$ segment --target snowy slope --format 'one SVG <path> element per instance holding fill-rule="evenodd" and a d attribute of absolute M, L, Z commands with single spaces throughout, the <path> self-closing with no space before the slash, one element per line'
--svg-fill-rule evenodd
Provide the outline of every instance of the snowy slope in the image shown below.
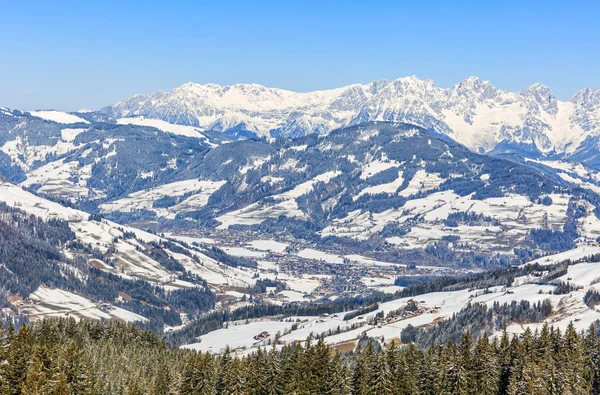
<path fill-rule="evenodd" d="M 435 192 L 428 196 L 411 200 L 399 208 L 372 214 L 353 210 L 345 217 L 333 220 L 332 224 L 321 231 L 321 236 L 345 236 L 360 240 L 366 240 L 382 231 L 386 225 L 394 223 L 402 224 L 409 223 L 415 218 L 419 218 L 405 235 L 388 237 L 387 241 L 401 248 L 411 248 L 427 245 L 442 238 L 454 236 L 467 243 L 477 245 L 480 250 L 508 250 L 517 243 L 522 245 L 531 230 L 548 226 L 553 229 L 559 229 L 564 225 L 569 198 L 559 194 L 548 195 L 553 203 L 550 207 L 532 202 L 527 197 L 520 195 L 511 195 L 501 198 L 474 199 L 472 195 L 460 196 L 452 191 Z M 445 221 L 451 213 L 465 212 L 488 216 L 497 223 L 490 222 L 479 225 L 468 225 L 448 226 Z M 600 227 L 593 226 L 588 229 L 590 239 L 600 235 Z"/>
<path fill-rule="evenodd" d="M 77 294 L 59 289 L 40 286 L 37 291 L 29 296 L 30 301 L 20 306 L 22 313 L 32 320 L 50 317 L 61 317 L 68 316 L 77 319 L 94 319 L 101 320 L 118 319 L 126 322 L 147 321 L 145 317 L 141 316 L 118 307 L 112 306 L 91 301 L 90 299 Z"/>
<path fill-rule="evenodd" d="M 176 275 L 162 266 L 156 261 L 136 249 L 139 245 L 135 239 L 120 239 L 115 243 L 115 237 L 123 236 L 124 232 L 132 232 L 137 239 L 147 243 L 165 240 L 158 236 L 138 229 L 120 225 L 107 220 L 95 221 L 88 218 L 90 214 L 54 203 L 34 195 L 10 183 L 0 183 L 0 201 L 29 213 L 45 219 L 58 218 L 69 222 L 71 228 L 76 234 L 78 241 L 87 244 L 91 244 L 105 254 L 109 249 L 115 250 L 113 254 L 117 264 L 116 269 L 108 266 L 102 268 L 108 271 L 128 277 L 141 279 L 159 285 L 167 287 L 184 288 L 192 287 L 195 285 L 178 280 Z M 227 283 L 228 272 L 234 270 L 196 251 L 191 252 L 200 258 L 200 263 L 194 262 L 194 266 L 210 267 L 203 272 L 214 271 L 223 277 L 222 283 Z"/>
<path fill-rule="evenodd" d="M 167 133 L 171 133 L 188 137 L 200 138 L 204 140 L 207 140 L 206 136 L 198 128 L 189 126 L 172 124 L 158 119 L 151 119 L 143 117 L 134 117 L 130 118 L 122 118 L 117 120 L 117 123 L 122 124 L 130 124 L 134 125 L 155 127 L 156 128 Z"/>
<path fill-rule="evenodd" d="M 188 289 L 199 285 L 179 278 L 181 274 L 170 270 L 148 255 L 144 254 L 144 246 L 140 243 L 156 243 L 165 242 L 165 239 L 138 229 L 120 225 L 107 220 L 97 221 L 89 218 L 89 214 L 43 199 L 7 182 L 0 182 L 0 201 L 43 219 L 60 219 L 68 222 L 71 229 L 75 234 L 78 242 L 91 246 L 102 254 L 110 254 L 113 266 L 108 265 L 100 260 L 90 257 L 89 264 L 99 269 L 127 279 L 136 279 L 145 281 L 168 290 Z M 190 250 L 178 244 L 178 248 L 188 251 L 187 255 L 165 249 L 166 253 L 175 259 L 188 271 L 205 279 L 211 288 L 229 284 L 244 287 L 253 285 L 256 281 L 250 272 L 227 266 L 203 254 L 200 248 Z M 45 290 L 38 299 L 52 306 L 53 300 L 45 300 L 42 295 L 56 295 Z M 68 256 L 73 256 L 69 250 L 64 250 Z M 30 306 L 33 315 L 37 310 Z"/>
<path fill-rule="evenodd" d="M 89 124 L 88 121 L 75 115 L 53 110 L 46 111 L 29 111 L 30 115 L 44 119 L 50 121 L 63 124 L 69 124 L 82 123 Z"/>
<path fill-rule="evenodd" d="M 222 186 L 226 183 L 226 181 L 212 182 L 214 181 L 186 180 L 159 186 L 151 189 L 139 191 L 131 194 L 127 197 L 104 204 L 100 206 L 101 210 L 106 213 L 115 211 L 128 212 L 142 209 L 152 211 L 161 217 L 174 218 L 177 213 L 198 209 L 205 206 L 210 196 Z M 155 208 L 153 205 L 155 201 L 166 197 L 180 197 L 182 201 L 169 207 L 161 208 Z"/>

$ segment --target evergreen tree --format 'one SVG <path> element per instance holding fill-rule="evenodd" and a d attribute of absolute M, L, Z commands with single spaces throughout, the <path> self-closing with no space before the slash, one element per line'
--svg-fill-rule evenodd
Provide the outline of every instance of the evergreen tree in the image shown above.
<path fill-rule="evenodd" d="M 310 376 L 313 384 L 310 389 L 310 393 L 317 393 L 324 394 L 328 392 L 332 379 L 330 376 L 331 371 L 330 366 L 331 357 L 329 348 L 321 337 L 313 348 L 312 359 L 310 363 L 311 371 Z"/>
<path fill-rule="evenodd" d="M 248 380 L 247 387 L 248 385 L 248 394 L 257 395 L 263 395 L 268 394 L 269 390 L 267 359 L 262 348 L 259 347 L 256 353 L 253 354 L 249 359 L 249 371 L 252 372 Z"/>
<path fill-rule="evenodd" d="M 370 341 L 361 353 L 359 353 L 354 370 L 353 379 L 353 394 L 368 395 L 374 394 L 375 376 L 378 363 L 378 358 L 372 343 Z"/>
<path fill-rule="evenodd" d="M 159 364 L 156 372 L 153 391 L 152 392 L 153 395 L 168 395 L 172 393 L 171 388 L 171 384 L 172 380 L 169 366 L 165 364 Z"/>
<path fill-rule="evenodd" d="M 544 325 L 538 337 L 535 354 L 540 360 L 542 370 L 541 373 L 545 388 L 545 393 L 549 395 L 560 394 L 561 392 L 559 379 L 557 373 L 557 357 L 559 356 L 553 345 L 551 333 L 548 326 Z"/>
<path fill-rule="evenodd" d="M 286 394 L 297 394 L 301 392 L 302 375 L 303 357 L 302 359 L 303 349 L 300 344 L 292 345 L 292 350 L 285 360 L 283 369 L 285 382 L 284 385 Z"/>
<path fill-rule="evenodd" d="M 226 377 L 224 394 L 233 395 L 242 395 L 247 393 L 246 388 L 246 382 L 244 369 L 243 362 L 238 359 L 233 359 L 229 364 L 228 369 L 225 373 Z"/>
<path fill-rule="evenodd" d="M 191 356 L 185 366 L 180 391 L 181 395 L 213 395 L 216 391 L 216 377 L 214 359 L 208 354 L 199 353 Z"/>
<path fill-rule="evenodd" d="M 29 360 L 31 353 L 31 342 L 29 326 L 23 325 L 16 334 L 11 322 L 8 333 L 9 344 L 6 350 L 6 359 L 4 364 L 0 368 L 0 393 L 8 395 L 18 394 L 23 386 L 29 366 Z"/>
<path fill-rule="evenodd" d="M 566 393 L 575 394 L 588 394 L 591 387 L 588 381 L 584 380 L 586 366 L 585 365 L 585 354 L 583 350 L 583 335 L 579 335 L 571 322 L 568 326 L 564 338 L 564 347 L 565 351 L 564 356 L 565 357 L 563 370 L 565 374 Z"/>
<path fill-rule="evenodd" d="M 50 380 L 51 378 L 47 377 L 44 368 L 42 360 L 39 358 L 34 356 L 28 368 L 25 381 L 22 386 L 21 390 L 21 394 L 26 395 L 39 395 L 51 393 Z"/>
<path fill-rule="evenodd" d="M 329 387 L 326 393 L 328 395 L 347 395 L 351 392 L 348 375 L 348 370 L 346 364 L 342 363 L 341 358 L 339 353 L 336 353 L 331 364 L 329 368 L 330 369 L 329 376 L 331 379 Z"/>
<path fill-rule="evenodd" d="M 73 394 L 88 394 L 92 392 L 93 386 L 93 378 L 85 357 L 84 356 L 80 348 L 75 342 L 71 342 L 64 351 L 61 356 L 61 359 L 58 365 L 58 373 L 63 377 L 66 382 L 68 387 Z"/>
<path fill-rule="evenodd" d="M 273 345 L 273 349 L 269 353 L 267 359 L 267 367 L 269 388 L 268 395 L 284 395 L 284 387 L 285 383 L 282 377 L 282 369 L 279 355 Z"/>
<path fill-rule="evenodd" d="M 457 394 L 459 389 L 458 385 L 459 381 L 460 367 L 458 366 L 460 362 L 458 354 L 458 350 L 456 344 L 449 340 L 443 349 L 441 361 L 442 365 L 441 369 L 442 373 L 440 388 L 440 393 Z"/>
<path fill-rule="evenodd" d="M 585 365 L 587 368 L 585 372 L 585 380 L 590 383 L 590 391 L 592 395 L 600 395 L 600 344 L 598 343 L 598 339 L 596 335 L 596 328 L 592 325 L 591 325 L 585 337 L 584 343 L 585 355 Z"/>
<path fill-rule="evenodd" d="M 371 340 L 361 341 L 366 346 L 355 353 L 333 354 L 332 349 L 321 340 L 314 344 L 310 340 L 303 346 L 295 344 L 266 352 L 261 348 L 246 358 L 234 358 L 229 351 L 221 356 L 169 348 L 155 335 L 121 323 L 97 323 L 71 320 L 49 319 L 8 332 L 4 346 L 0 352 L 1 394 L 87 394 L 186 394 L 216 395 L 218 386 L 221 394 L 295 394 L 358 395 L 401 394 L 467 394 L 471 395 L 538 394 L 548 395 L 557 394 L 578 395 L 598 393 L 597 374 L 599 347 L 596 326 L 585 333 L 578 333 L 572 324 L 563 333 L 546 325 L 538 332 L 525 331 L 522 336 L 508 337 L 506 330 L 497 341 L 490 342 L 487 336 L 480 337 L 473 346 L 469 333 L 464 334 L 458 344 L 452 341 L 431 345 L 425 353 L 412 343 L 399 348 L 394 343 L 386 350 L 379 350 L 379 344 Z M 8 387 L 10 382 L 21 383 L 19 388 Z"/>
<path fill-rule="evenodd" d="M 498 355 L 499 363 L 499 383 L 498 385 L 500 394 L 504 394 L 508 393 L 509 384 L 513 370 L 513 351 L 512 344 L 510 340 L 505 326 L 503 330 L 500 342 L 496 350 L 496 354 Z"/>
<path fill-rule="evenodd" d="M 499 366 L 497 360 L 496 354 L 486 335 L 484 335 L 477 343 L 475 350 L 474 361 L 471 366 L 474 372 L 474 377 L 473 388 L 476 388 L 475 393 L 483 395 L 496 395 L 499 391 Z"/>
<path fill-rule="evenodd" d="M 405 393 L 419 393 L 419 377 L 421 373 L 421 369 L 423 357 L 422 351 L 418 349 L 414 343 L 409 343 L 403 357 L 401 360 L 402 374 L 402 388 L 404 388 Z"/>
<path fill-rule="evenodd" d="M 433 343 L 429 348 L 424 360 L 422 371 L 421 371 L 419 384 L 422 394 L 427 395 L 437 395 L 440 391 L 438 378 L 440 375 L 439 371 L 440 367 L 439 352 L 439 347 Z M 397 388 L 398 393 L 406 394 L 407 392 L 403 390 L 403 387 Z"/>
<path fill-rule="evenodd" d="M 378 363 L 375 370 L 374 386 L 373 388 L 375 392 L 373 393 L 380 395 L 394 395 L 394 389 L 392 375 L 385 353 L 382 353 L 378 359 Z"/>
<path fill-rule="evenodd" d="M 232 359 L 229 347 L 227 346 L 225 351 L 221 358 L 217 375 L 216 390 L 216 395 L 226 395 L 228 388 L 228 381 L 229 379 L 228 374 L 232 368 Z"/>

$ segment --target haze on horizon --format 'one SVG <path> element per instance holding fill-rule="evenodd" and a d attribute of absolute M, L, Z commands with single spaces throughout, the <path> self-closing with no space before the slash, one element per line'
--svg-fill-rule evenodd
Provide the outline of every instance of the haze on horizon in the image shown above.
<path fill-rule="evenodd" d="M 600 75 L 597 70 L 600 59 L 600 27 L 595 20 L 600 10 L 600 4 L 590 1 L 562 2 L 554 1 L 521 3 L 513 0 L 499 5 L 465 1 L 438 4 L 427 9 L 414 2 L 380 1 L 366 5 L 361 1 L 341 2 L 237 2 L 196 4 L 185 0 L 174 5 L 155 2 L 129 2 L 125 4 L 111 0 L 97 4 L 63 2 L 54 4 L 38 1 L 5 3 L 0 18 L 0 42 L 4 61 L 0 63 L 0 106 L 27 110 L 52 108 L 69 111 L 85 108 L 96 109 L 139 93 L 152 93 L 158 90 L 170 90 L 186 82 L 229 84 L 252 83 L 297 91 L 327 89 L 382 79 L 392 80 L 409 75 L 434 80 L 438 86 L 449 87 L 470 76 L 477 76 L 504 90 L 518 91 L 537 82 L 547 85 L 563 101 L 584 87 L 600 88 Z"/>

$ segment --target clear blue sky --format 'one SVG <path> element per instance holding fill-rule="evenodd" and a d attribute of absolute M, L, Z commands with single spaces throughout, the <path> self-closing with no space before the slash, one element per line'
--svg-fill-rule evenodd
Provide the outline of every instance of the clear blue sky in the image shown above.
<path fill-rule="evenodd" d="M 378 79 L 393 79 L 409 75 L 434 79 L 439 86 L 448 87 L 469 76 L 476 75 L 505 90 L 519 90 L 536 82 L 547 84 L 563 101 L 585 86 L 600 88 L 600 1 L 503 1 L 501 6 L 479 1 L 291 1 L 218 1 L 162 2 L 104 1 L 66 2 L 58 1 L 4 1 L 0 3 L 0 106 L 25 109 L 54 108 L 65 110 L 96 109 L 134 94 L 168 90 L 186 82 L 227 84 L 249 82 L 301 91 L 330 88 L 358 82 L 363 83 Z"/>

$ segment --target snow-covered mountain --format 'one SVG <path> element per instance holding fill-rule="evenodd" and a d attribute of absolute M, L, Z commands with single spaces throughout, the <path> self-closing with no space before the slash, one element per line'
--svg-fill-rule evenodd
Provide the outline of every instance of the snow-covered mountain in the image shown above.
<path fill-rule="evenodd" d="M 556 158 L 527 158 L 480 155 L 440 134 L 410 124 L 372 121 L 318 135 L 314 133 L 291 139 L 252 139 L 215 143 L 205 130 L 138 116 L 116 119 L 110 116 L 97 122 L 98 113 L 21 112 L 5 111 L 0 118 L 0 160 L 0 176 L 42 195 L 67 200 L 85 210 L 106 215 L 120 223 L 153 223 L 172 232 L 194 226 L 213 231 L 248 230 L 270 235 L 293 230 L 295 235 L 312 243 L 329 243 L 333 237 L 391 245 L 404 250 L 436 248 L 436 243 L 460 240 L 462 251 L 512 252 L 517 247 L 554 251 L 572 247 L 578 238 L 594 240 L 600 236 L 597 212 L 600 205 L 600 172 L 590 167 Z M 473 88 L 475 81 L 471 85 L 456 88 L 456 92 L 477 90 L 481 99 L 498 94 L 488 84 Z M 552 101 L 542 102 L 543 89 L 536 87 L 533 94 L 545 113 L 559 113 Z M 379 89 L 379 96 L 410 88 L 409 80 L 404 85 L 396 82 Z M 419 93 L 437 89 L 429 82 L 423 82 Z M 462 108 L 471 108 L 465 99 Z"/>
<path fill-rule="evenodd" d="M 220 145 L 209 150 L 202 146 L 195 147 L 189 138 L 169 136 L 159 146 L 177 146 L 175 150 L 157 149 L 145 137 L 159 138 L 159 134 L 133 127 L 105 131 L 104 136 L 110 141 L 105 147 L 98 143 L 100 135 L 97 130 L 81 132 L 75 149 L 25 174 L 21 185 L 39 193 L 58 195 L 119 222 L 129 223 L 153 221 L 164 228 L 176 231 L 186 227 L 198 227 L 219 233 L 239 230 L 271 235 L 289 232 L 313 245 L 331 243 L 331 237 L 396 247 L 401 250 L 421 250 L 460 240 L 459 252 L 511 253 L 517 248 L 559 250 L 575 245 L 575 239 L 594 240 L 600 236 L 600 227 L 594 208 L 599 206 L 599 173 L 583 166 L 557 161 L 532 160 L 520 162 L 473 153 L 461 145 L 410 124 L 372 123 L 345 128 L 320 136 L 313 134 L 295 139 L 259 140 L 243 140 Z M 94 151 L 95 157 L 81 159 L 81 152 Z"/>
<path fill-rule="evenodd" d="M 596 154 L 598 143 L 595 138 L 600 134 L 600 90 L 583 89 L 566 102 L 559 101 L 548 87 L 537 83 L 520 92 L 507 92 L 496 88 L 489 82 L 472 76 L 449 89 L 437 87 L 432 80 L 422 80 L 413 76 L 391 81 L 377 81 L 364 85 L 357 84 L 337 89 L 300 93 L 252 84 L 237 84 L 232 86 L 204 85 L 187 83 L 169 92 L 160 92 L 149 95 L 138 95 L 101 110 L 117 118 L 141 116 L 218 131 L 241 130 L 259 135 L 286 136 L 293 137 L 311 133 L 323 134 L 341 126 L 360 124 L 369 121 L 383 121 L 406 122 L 429 128 L 448 136 L 477 152 L 497 152 L 518 151 L 533 156 L 560 154 L 564 156 L 578 155 L 584 161 Z"/>
<path fill-rule="evenodd" d="M 387 85 L 387 81 L 380 81 L 365 85 L 353 85 L 337 89 L 300 93 L 253 84 L 238 84 L 231 86 L 221 86 L 214 84 L 203 85 L 192 83 L 187 83 L 169 92 L 160 92 L 150 95 L 138 95 L 102 110 L 118 118 L 137 116 L 161 119 L 171 123 L 195 126 L 218 131 L 243 130 L 265 136 L 271 131 L 287 135 L 301 135 L 315 131 L 327 132 L 348 122 L 361 105 L 378 93 L 380 89 Z"/>

